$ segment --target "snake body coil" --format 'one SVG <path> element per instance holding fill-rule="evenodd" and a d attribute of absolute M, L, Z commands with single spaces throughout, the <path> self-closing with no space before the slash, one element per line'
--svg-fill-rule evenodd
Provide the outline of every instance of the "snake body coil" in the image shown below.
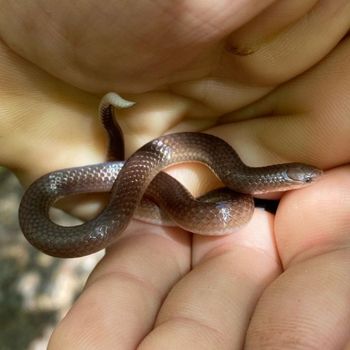
<path fill-rule="evenodd" d="M 27 239 L 36 247 L 50 255 L 60 257 L 77 257 L 93 253 L 106 247 L 125 230 L 145 194 L 154 201 L 180 226 L 191 231 L 204 234 L 224 234 L 236 227 L 240 227 L 249 221 L 254 209 L 254 205 L 251 194 L 288 190 L 304 186 L 312 182 L 320 176 L 321 171 L 311 166 L 297 163 L 291 163 L 255 168 L 246 166 L 240 159 L 237 154 L 226 142 L 210 134 L 184 132 L 160 137 L 144 145 L 125 162 L 110 162 L 61 170 L 45 175 L 33 183 L 26 192 L 21 202 L 19 212 L 20 225 Z M 63 227 L 51 221 L 49 217 L 49 208 L 59 199 L 72 193 L 105 192 L 110 191 L 110 200 L 104 210 L 94 219 L 73 227 Z M 208 166 L 221 180 L 226 187 L 241 194 L 233 194 L 225 190 L 215 191 L 212 195 L 196 200 L 177 181 L 161 171 L 170 165 L 184 162 L 200 162 Z"/>

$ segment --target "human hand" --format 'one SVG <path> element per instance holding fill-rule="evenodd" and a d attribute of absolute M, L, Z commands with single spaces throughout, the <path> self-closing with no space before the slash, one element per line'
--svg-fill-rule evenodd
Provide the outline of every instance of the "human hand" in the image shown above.
<path fill-rule="evenodd" d="M 347 96 L 350 74 L 348 59 L 350 44 L 346 36 L 350 13 L 349 5 L 343 1 L 276 2 L 249 23 L 242 26 L 272 1 L 218 2 L 212 4 L 192 2 L 169 2 L 167 6 L 145 2 L 127 6 L 121 2 L 99 5 L 91 1 L 76 7 L 70 4 L 30 3 L 15 7 L 13 2 L 2 5 L 0 27 L 4 44 L 2 51 L 2 75 L 1 162 L 15 170 L 25 184 L 40 175 L 54 169 L 104 161 L 106 140 L 96 117 L 97 94 L 114 90 L 137 102 L 136 107 L 119 115 L 126 137 L 128 155 L 146 141 L 163 133 L 182 130 L 205 131 L 219 136 L 231 143 L 248 165 L 260 165 L 288 161 L 301 161 L 328 169 L 324 179 L 311 187 L 284 195 L 275 216 L 257 209 L 252 222 L 237 234 L 216 238 L 192 236 L 180 230 L 133 223 L 117 243 L 108 249 L 105 257 L 93 272 L 82 295 L 51 338 L 50 349 L 167 348 L 212 349 L 253 348 L 341 348 L 348 342 L 349 296 L 350 291 L 348 238 L 350 204 L 349 153 L 349 100 Z M 204 168 L 182 164 L 171 170 L 193 193 L 201 193 L 216 185 L 215 180 Z M 89 215 L 99 203 L 94 200 L 89 207 L 81 206 L 73 211 L 80 216 Z M 46 73 L 7 50 L 6 45 L 50 73 Z"/>

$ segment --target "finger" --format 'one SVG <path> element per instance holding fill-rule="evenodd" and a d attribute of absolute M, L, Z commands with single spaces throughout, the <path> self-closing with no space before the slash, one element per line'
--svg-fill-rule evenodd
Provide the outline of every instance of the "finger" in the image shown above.
<path fill-rule="evenodd" d="M 246 161 L 252 165 L 263 165 L 266 161 L 274 163 L 285 161 L 300 161 L 328 168 L 348 163 L 350 159 L 349 145 L 350 123 L 348 116 L 350 106 L 348 95 L 350 84 L 350 73 L 348 56 L 350 51 L 350 40 L 347 39 L 319 65 L 300 77 L 278 89 L 261 101 L 231 115 L 232 120 L 238 118 L 247 119 L 243 121 L 232 123 L 232 129 L 225 125 L 212 130 L 219 134 L 225 139 L 230 140 Z M 246 153 L 250 158 L 245 158 Z"/>
<path fill-rule="evenodd" d="M 318 1 L 316 0 L 301 0 L 291 2 L 277 1 L 272 4 L 250 21 L 239 28 L 230 36 L 230 41 L 233 49 L 236 49 L 235 53 L 238 55 L 249 55 L 254 53 L 255 49 L 259 49 L 262 44 L 269 44 L 270 39 L 276 39 L 283 31 L 292 26 L 313 9 Z M 244 49 L 250 49 L 251 49 L 247 51 Z"/>
<path fill-rule="evenodd" d="M 350 216 L 350 166 L 345 166 L 333 170 L 326 173 L 320 181 L 314 185 L 300 191 L 295 191 L 287 194 L 281 202 L 276 217 L 276 222 L 275 227 L 278 234 L 277 238 L 277 243 L 281 248 L 280 255 L 285 266 L 295 263 L 303 254 L 320 255 L 326 251 L 341 249 L 349 242 Z"/>
<path fill-rule="evenodd" d="M 178 93 L 203 102 L 208 106 L 219 111 L 221 115 L 232 112 L 264 97 L 277 86 L 301 74 L 319 62 L 336 47 L 339 42 L 346 34 L 349 27 L 350 7 L 348 2 L 343 0 L 333 0 L 320 1 L 309 0 L 305 1 L 277 1 L 240 28 L 233 28 L 230 37 L 226 38 L 216 64 L 212 64 L 210 75 L 202 78 L 178 83 L 172 86 L 172 90 Z"/>
<path fill-rule="evenodd" d="M 298 75 L 318 62 L 330 52 L 347 32 L 349 27 L 350 11 L 349 2 L 342 0 L 331 1 L 329 0 L 321 1 L 307 0 L 309 1 L 285 2 L 277 2 L 250 22 L 233 33 L 230 39 L 231 55 L 227 54 L 225 62 L 230 64 L 236 68 L 230 72 L 237 81 L 244 81 L 248 83 L 266 85 L 276 85 Z"/>
<path fill-rule="evenodd" d="M 135 223 L 114 245 L 109 248 L 105 258 L 101 261 L 89 278 L 87 285 L 82 294 L 67 315 L 61 322 L 51 338 L 49 349 L 95 349 L 113 349 L 117 348 L 134 350 L 146 334 L 151 330 L 159 308 L 169 290 L 190 268 L 190 237 L 175 229 L 168 229 Z"/>
<path fill-rule="evenodd" d="M 155 323 L 155 328 L 140 345 L 141 350 L 152 349 L 241 349 L 251 314 L 260 295 L 264 289 L 280 272 L 279 260 L 276 255 L 272 233 L 273 215 L 265 213 L 261 210 L 257 210 L 253 220 L 241 232 L 223 237 L 206 237 L 194 236 L 193 247 L 193 268 L 190 273 L 177 283 L 166 298 Z"/>
<path fill-rule="evenodd" d="M 350 167 L 346 166 L 328 172 L 323 180 L 311 187 L 290 193 L 283 198 L 277 213 L 275 227 L 277 245 L 286 271 L 268 287 L 259 301 L 248 332 L 246 349 L 269 349 L 273 348 L 294 349 L 297 343 L 301 349 L 311 348 L 339 349 L 344 347 L 349 338 L 350 304 L 350 253 L 349 249 L 350 213 Z"/>

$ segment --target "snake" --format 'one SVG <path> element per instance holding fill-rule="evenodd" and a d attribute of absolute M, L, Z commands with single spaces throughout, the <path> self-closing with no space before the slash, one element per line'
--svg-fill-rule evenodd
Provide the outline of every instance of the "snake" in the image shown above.
<path fill-rule="evenodd" d="M 133 217 L 147 222 L 171 226 L 178 226 L 195 234 L 210 235 L 224 235 L 237 231 L 249 222 L 254 212 L 254 195 L 272 192 L 293 190 L 314 183 L 322 174 L 322 170 L 308 164 L 298 163 L 273 164 L 261 167 L 252 167 L 245 164 L 234 149 L 222 139 L 209 133 L 199 132 L 182 132 L 164 135 L 150 141 L 142 146 L 126 160 L 122 160 L 124 149 L 121 129 L 116 120 L 115 110 L 119 108 L 131 108 L 134 103 L 126 100 L 114 92 L 109 92 L 102 98 L 99 107 L 99 115 L 109 137 L 109 153 L 105 162 L 53 171 L 34 181 L 24 193 L 19 208 L 19 222 L 24 235 L 32 245 L 47 254 L 55 257 L 70 258 L 83 256 L 94 253 L 109 246 L 124 232 Z M 101 212 L 94 218 L 75 226 L 62 226 L 51 220 L 49 210 L 58 200 L 71 194 L 109 192 L 108 202 Z M 178 181 L 163 171 L 171 165 L 188 162 L 198 162 L 207 166 L 222 182 L 222 187 L 196 198 Z"/>

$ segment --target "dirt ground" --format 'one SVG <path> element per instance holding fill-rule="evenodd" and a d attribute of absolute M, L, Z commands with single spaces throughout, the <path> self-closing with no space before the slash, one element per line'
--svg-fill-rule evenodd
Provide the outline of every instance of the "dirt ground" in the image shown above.
<path fill-rule="evenodd" d="M 59 259 L 50 257 L 39 252 L 30 245 L 23 236 L 18 225 L 17 213 L 20 200 L 23 191 L 15 176 L 3 168 L 0 168 L 0 301 L 0 350 L 41 350 L 46 349 L 49 337 L 55 325 L 65 314 L 74 300 L 78 295 L 84 284 L 89 273 L 100 258 L 102 254 L 97 254 L 87 257 L 76 259 Z M 67 224 L 77 222 L 62 213 L 55 213 L 55 215 L 63 216 Z"/>

